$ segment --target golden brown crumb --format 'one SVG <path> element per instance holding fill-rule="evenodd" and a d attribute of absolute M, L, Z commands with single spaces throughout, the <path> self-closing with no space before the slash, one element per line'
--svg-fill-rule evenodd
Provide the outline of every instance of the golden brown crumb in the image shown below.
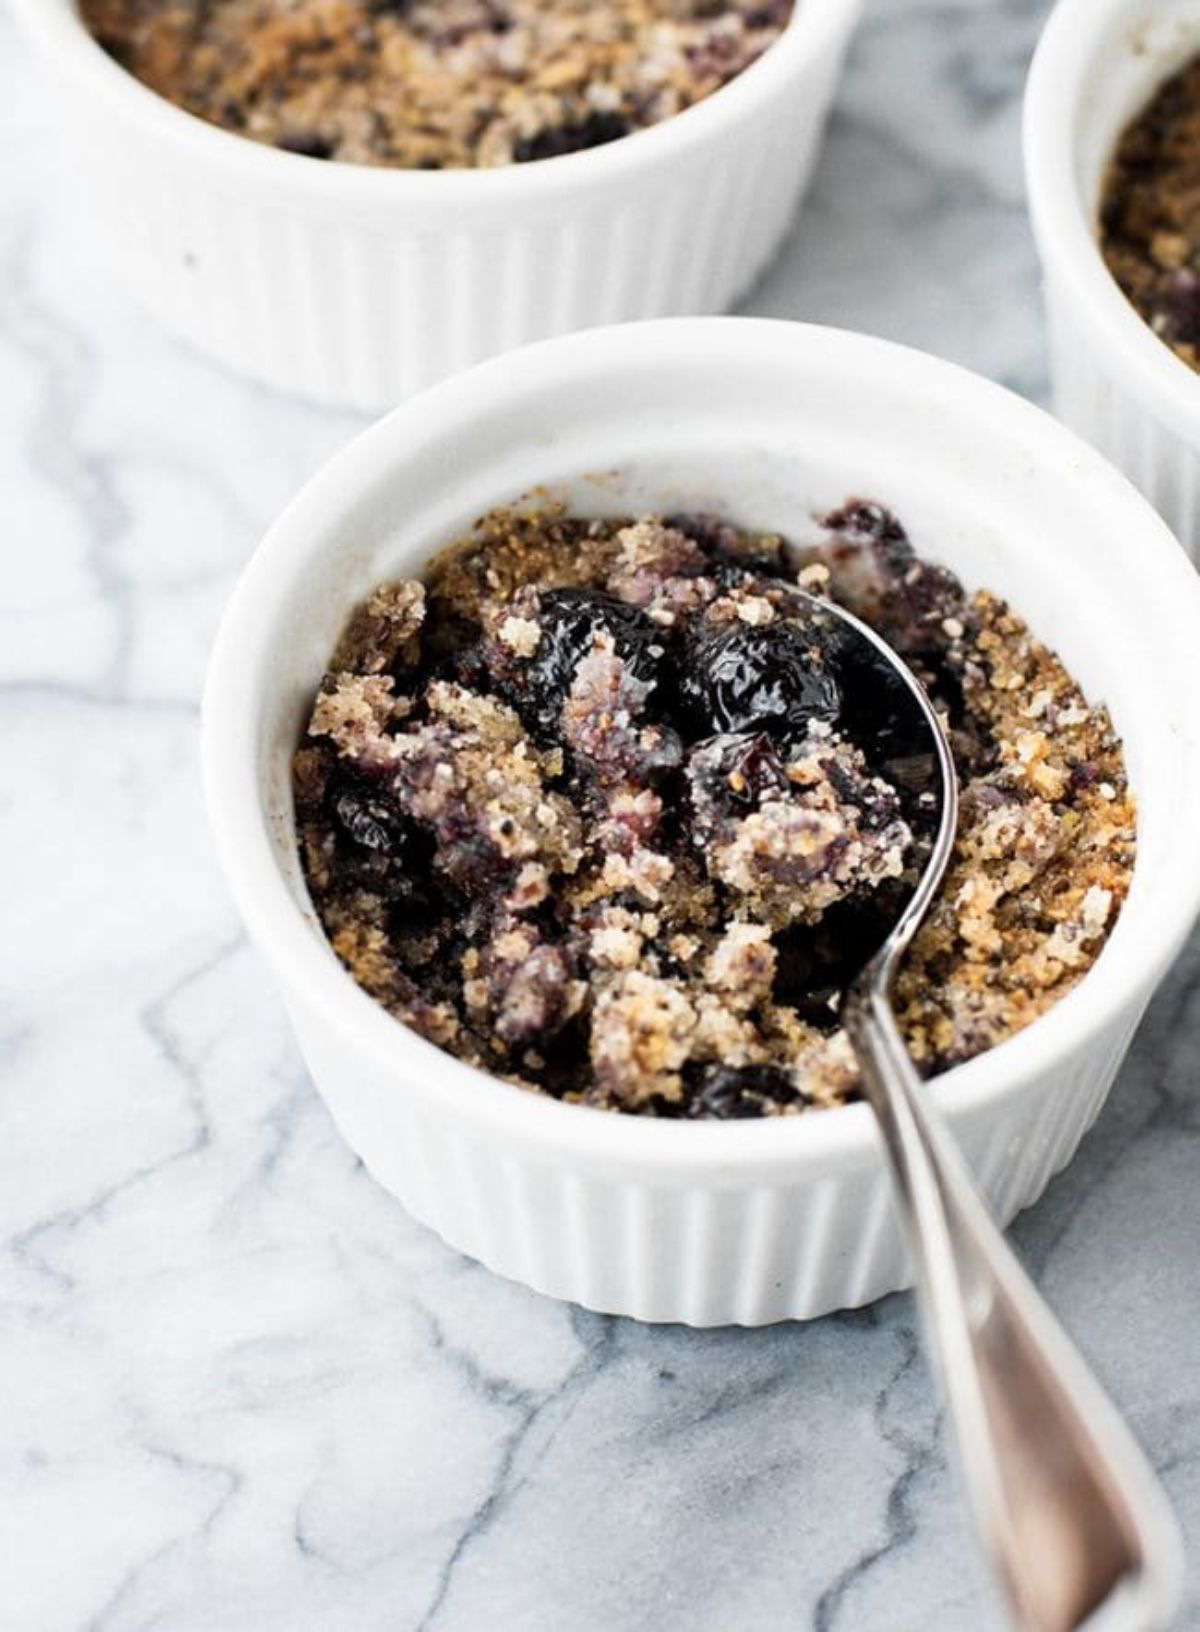
<path fill-rule="evenodd" d="M 1113 276 L 1146 323 L 1189 367 L 1200 368 L 1200 188 L 1200 60 L 1197 56 L 1170 78 L 1123 133 L 1105 183 L 1100 222 L 1103 252 Z"/>
<path fill-rule="evenodd" d="M 707 96 L 748 67 L 779 35 L 791 14 L 792 0 L 472 0 L 93 0 L 82 0 L 87 25 L 113 56 L 153 90 L 201 118 L 261 142 L 315 158 L 417 169 L 503 166 L 597 146 L 666 119 Z"/>
<path fill-rule="evenodd" d="M 992 772 L 966 783 L 956 853 L 938 904 L 918 937 L 899 982 L 899 1011 L 909 1045 L 919 1062 L 951 1063 L 984 1051 L 1037 1018 L 1074 986 L 1094 961 L 1129 890 L 1135 853 L 1136 812 L 1126 781 L 1122 753 L 1105 709 L 1089 705 L 1060 663 L 996 597 L 981 592 L 969 603 L 975 658 L 964 687 L 968 703 L 997 743 L 999 763 Z"/>
<path fill-rule="evenodd" d="M 839 725 L 841 702 L 822 716 L 827 661 L 796 585 L 830 593 L 875 624 L 909 658 L 949 723 L 962 786 L 960 831 L 944 888 L 900 973 L 896 1008 L 911 1053 L 927 1075 L 982 1052 L 1027 1026 L 1086 975 L 1118 916 L 1133 874 L 1136 820 L 1119 743 L 1104 708 L 1088 702 L 1056 656 L 991 592 L 966 593 L 950 574 L 917 558 L 897 521 L 878 506 L 855 501 L 827 521 L 821 545 L 793 553 L 777 535 L 748 535 L 710 517 L 592 521 L 555 509 L 495 513 L 432 566 L 425 586 L 385 585 L 350 623 L 293 764 L 300 849 L 312 895 L 337 954 L 366 990 L 431 1041 L 516 1082 L 570 1100 L 654 1116 L 774 1116 L 841 1104 L 859 1092 L 856 1064 L 837 1017 L 840 959 L 878 944 L 920 869 L 918 816 Z M 726 717 L 739 698 L 711 690 L 731 650 L 738 682 L 763 663 L 750 721 Z"/>

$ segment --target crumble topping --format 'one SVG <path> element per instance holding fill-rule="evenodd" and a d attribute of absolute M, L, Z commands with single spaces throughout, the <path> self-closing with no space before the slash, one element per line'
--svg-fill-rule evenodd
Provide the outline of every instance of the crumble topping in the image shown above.
<path fill-rule="evenodd" d="M 89 29 L 116 60 L 154 91 L 204 120 L 255 140 L 313 158 L 431 170 L 530 162 L 598 146 L 676 115 L 737 76 L 777 39 L 792 13 L 790 0 L 446 0 L 83 0 L 82 12 Z"/>
<path fill-rule="evenodd" d="M 1196 57 L 1170 78 L 1122 135 L 1107 178 L 1101 208 L 1101 239 L 1104 256 L 1116 281 L 1147 324 L 1189 367 L 1200 368 L 1200 151 L 1200 59 Z"/>
<path fill-rule="evenodd" d="M 808 591 L 831 595 L 874 625 L 917 671 L 947 723 L 962 784 L 961 828 L 944 888 L 902 969 L 895 1001 L 908 1047 L 927 1076 L 995 1045 L 1034 1020 L 1084 976 L 1112 927 L 1132 878 L 1136 823 L 1119 744 L 1103 707 L 1089 704 L 1060 662 L 999 599 L 918 558 L 898 521 L 880 506 L 855 500 L 824 520 L 821 541 L 804 549 L 705 515 L 588 521 L 557 508 L 495 512 L 432 564 L 425 581 L 382 585 L 352 618 L 320 689 L 293 767 L 299 842 L 312 897 L 336 953 L 359 984 L 407 1025 L 462 1058 L 541 1093 L 622 1111 L 673 1118 L 782 1115 L 845 1102 L 859 1092 L 855 1063 L 837 1016 L 842 985 L 881 941 L 920 871 L 932 828 L 929 759 L 877 733 L 879 704 Z"/>

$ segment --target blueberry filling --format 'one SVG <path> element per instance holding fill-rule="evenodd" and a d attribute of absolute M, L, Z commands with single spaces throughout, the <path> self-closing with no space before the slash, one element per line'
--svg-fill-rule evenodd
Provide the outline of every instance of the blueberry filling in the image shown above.
<path fill-rule="evenodd" d="M 513 152 L 514 162 L 521 163 L 539 161 L 595 148 L 626 136 L 632 128 L 629 122 L 619 114 L 595 111 L 576 123 L 546 128 L 531 137 L 523 138 L 515 144 Z"/>
<path fill-rule="evenodd" d="M 759 730 L 783 739 L 802 735 L 813 722 L 832 726 L 843 707 L 841 693 L 826 635 L 804 618 L 757 627 L 740 622 L 718 633 L 702 635 L 690 650 L 680 689 L 684 710 L 697 735 Z"/>
<path fill-rule="evenodd" d="M 576 679 L 580 664 L 603 642 L 608 641 L 630 674 L 651 689 L 659 682 L 665 649 L 663 634 L 643 612 L 605 593 L 589 589 L 561 588 L 540 594 L 538 621 L 540 633 L 537 653 L 523 672 L 523 700 L 529 715 L 543 731 L 554 733 L 558 728 L 564 702 Z"/>
<path fill-rule="evenodd" d="M 769 1110 L 803 1104 L 805 1099 L 788 1072 L 776 1066 L 762 1065 L 739 1067 L 713 1065 L 705 1068 L 700 1075 L 691 1104 L 691 1115 L 698 1117 L 724 1120 L 759 1118 Z"/>
<path fill-rule="evenodd" d="M 1152 331 L 1192 368 L 1200 368 L 1200 193 L 1196 184 L 1200 155 L 1200 57 L 1193 57 L 1166 81 L 1121 136 L 1107 177 L 1100 209 L 1101 244 L 1108 267 L 1120 288 Z"/>
<path fill-rule="evenodd" d="M 900 523 L 881 506 L 856 498 L 826 519 L 820 545 L 806 551 L 699 511 L 633 520 L 589 520 L 557 510 L 497 512 L 431 566 L 427 579 L 381 586 L 356 613 L 331 661 L 293 765 L 297 828 L 312 899 L 336 953 L 362 987 L 409 1027 L 472 1064 L 555 1098 L 648 1117 L 734 1120 L 807 1114 L 858 1095 L 857 1071 L 838 1019 L 845 985 L 880 946 L 918 877 L 936 814 L 927 733 L 911 691 L 818 604 L 830 594 L 904 652 L 948 720 L 963 788 L 959 844 L 943 896 L 899 974 L 898 1022 L 925 1074 L 1000 1042 L 1068 990 L 1095 958 L 1129 884 L 1135 827 L 1112 725 L 1004 604 L 917 557 Z"/>
<path fill-rule="evenodd" d="M 333 142 L 317 132 L 304 131 L 287 133 L 280 136 L 274 144 L 281 150 L 298 155 L 321 160 L 328 160 L 332 158 L 335 150 Z"/>
<path fill-rule="evenodd" d="M 608 145 L 684 111 L 739 75 L 771 47 L 788 22 L 792 0 L 746 9 L 743 0 L 603 0 L 599 8 L 553 0 L 216 0 L 81 0 L 82 19 L 104 50 L 153 92 L 202 119 L 260 143 L 320 160 L 421 171 L 503 167 L 548 161 Z"/>

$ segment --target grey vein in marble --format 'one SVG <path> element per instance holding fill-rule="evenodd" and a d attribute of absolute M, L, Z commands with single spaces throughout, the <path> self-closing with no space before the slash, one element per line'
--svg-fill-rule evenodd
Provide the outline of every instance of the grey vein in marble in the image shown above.
<path fill-rule="evenodd" d="M 594 1317 L 538 1298 L 456 1257 L 382 1195 L 336 1135 L 302 1068 L 267 975 L 246 946 L 208 850 L 196 769 L 196 710 L 206 651 L 232 579 L 272 515 L 357 423 L 273 397 L 209 367 L 141 317 L 89 254 L 50 96 L 0 7 L 0 471 L 7 558 L 0 584 L 0 814 L 5 862 L 0 1068 L 0 1626 L 4 1632 L 481 1632 L 730 1632 L 965 1632 L 991 1624 L 960 1513 L 907 1297 L 803 1328 L 695 1333 Z M 861 327 L 938 351 L 1038 396 L 1045 380 L 1033 253 L 1022 210 L 1017 139 L 1020 81 L 1046 6 L 1039 0 L 874 0 L 854 48 L 808 211 L 745 309 Z M 1194 945 L 1153 1007 L 1107 1110 L 1073 1166 L 1016 1228 L 1017 1243 L 1151 1449 L 1195 1547 L 1200 1543 L 1200 1188 L 1197 1183 L 1200 946 Z M 1200 1630 L 1195 1584 L 1182 1625 Z"/>

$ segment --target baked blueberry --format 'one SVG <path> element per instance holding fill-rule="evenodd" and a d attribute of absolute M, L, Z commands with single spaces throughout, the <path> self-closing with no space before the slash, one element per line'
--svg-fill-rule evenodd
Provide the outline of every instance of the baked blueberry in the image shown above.
<path fill-rule="evenodd" d="M 334 772 L 327 795 L 330 824 L 338 842 L 338 872 L 355 887 L 372 891 L 388 902 L 412 905 L 425 899 L 432 850 L 428 839 L 414 825 L 394 797 L 375 779 L 347 771 Z"/>
<path fill-rule="evenodd" d="M 556 731 L 564 703 L 582 662 L 605 636 L 633 679 L 653 688 L 660 677 L 665 648 L 663 632 L 643 611 L 599 590 L 565 587 L 541 593 L 537 620 L 541 631 L 536 651 L 522 674 L 523 696 L 517 701 L 544 732 Z"/>
<path fill-rule="evenodd" d="M 693 1116 L 717 1119 L 747 1119 L 760 1117 L 779 1107 L 797 1104 L 803 1100 L 790 1073 L 777 1066 L 760 1064 L 742 1067 L 711 1065 L 705 1068 L 692 1101 Z"/>
<path fill-rule="evenodd" d="M 393 857 L 403 852 L 410 842 L 411 827 L 400 806 L 377 790 L 358 780 L 343 784 L 334 791 L 332 797 L 333 812 L 339 828 L 355 845 L 372 852 Z"/>
<path fill-rule="evenodd" d="M 547 128 L 530 137 L 521 139 L 514 145 L 513 158 L 516 163 L 534 162 L 590 149 L 624 137 L 632 127 L 622 115 L 606 112 L 593 112 L 579 122 Z"/>
<path fill-rule="evenodd" d="M 715 634 L 703 635 L 689 650 L 679 685 L 683 706 L 698 737 L 727 732 L 764 731 L 782 738 L 802 736 L 811 722 L 835 723 L 841 710 L 841 695 L 827 636 L 812 625 L 786 620 L 755 626 L 740 621 Z"/>
<path fill-rule="evenodd" d="M 698 746 L 689 763 L 689 784 L 695 806 L 728 817 L 736 817 L 769 797 L 785 795 L 789 787 L 786 773 L 775 744 L 764 732 L 751 733 L 731 733 L 714 738 Z"/>
<path fill-rule="evenodd" d="M 1166 281 L 1162 301 L 1171 340 L 1176 344 L 1194 347 L 1200 339 L 1200 274 L 1190 267 L 1176 269 Z"/>
<path fill-rule="evenodd" d="M 275 145 L 283 151 L 320 160 L 328 160 L 333 157 L 335 150 L 334 142 L 314 131 L 301 131 L 282 134 L 277 139 Z"/>

